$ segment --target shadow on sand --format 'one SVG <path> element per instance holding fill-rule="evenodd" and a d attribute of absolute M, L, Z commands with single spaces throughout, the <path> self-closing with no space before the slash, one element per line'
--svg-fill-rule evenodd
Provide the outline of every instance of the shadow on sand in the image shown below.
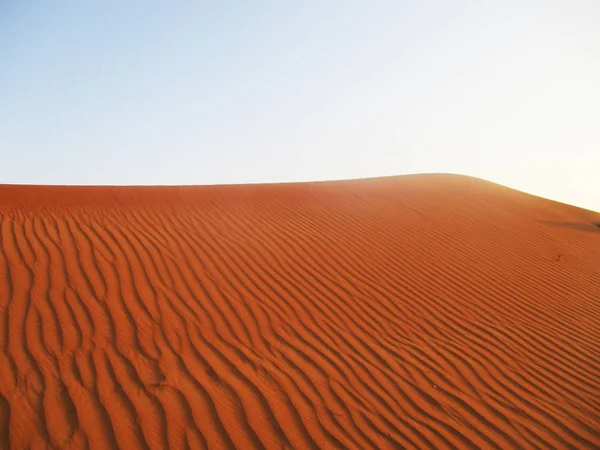
<path fill-rule="evenodd" d="M 565 222 L 542 221 L 539 222 L 548 225 L 561 227 L 590 232 L 600 233 L 600 222 L 583 223 Z"/>

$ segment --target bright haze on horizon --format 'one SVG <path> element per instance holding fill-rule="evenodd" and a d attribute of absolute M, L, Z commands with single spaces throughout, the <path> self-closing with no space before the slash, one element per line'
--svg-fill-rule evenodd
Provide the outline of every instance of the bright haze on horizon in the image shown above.
<path fill-rule="evenodd" d="M 93 0 L 11 0 L 0 3 L 0 183 L 55 184 L 214 184 L 324 180 L 416 173 L 449 172 L 475 176 L 548 198 L 600 211 L 600 1 L 411 1 L 181 2 Z"/>

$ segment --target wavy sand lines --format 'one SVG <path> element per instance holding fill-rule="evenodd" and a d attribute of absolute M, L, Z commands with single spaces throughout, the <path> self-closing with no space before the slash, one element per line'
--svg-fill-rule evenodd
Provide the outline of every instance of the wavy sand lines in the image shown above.
<path fill-rule="evenodd" d="M 598 219 L 597 214 L 528 195 L 474 178 L 445 175 L 421 175 L 337 182 L 272 185 L 190 187 L 92 187 L 0 186 L 0 448 L 203 448 L 207 449 L 404 448 L 600 448 L 600 233 L 581 228 Z"/>

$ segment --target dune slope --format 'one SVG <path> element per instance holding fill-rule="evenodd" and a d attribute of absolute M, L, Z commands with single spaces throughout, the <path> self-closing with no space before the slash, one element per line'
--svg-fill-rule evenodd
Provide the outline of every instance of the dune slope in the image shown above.
<path fill-rule="evenodd" d="M 600 449 L 600 229 L 590 224 L 599 218 L 595 213 L 546 200 L 473 178 L 448 175 L 423 175 L 336 182 L 274 185 L 194 187 L 86 187 L 0 186 L 0 449 L 48 448 L 141 449 L 186 448 L 288 449 L 345 448 L 563 448 Z"/>

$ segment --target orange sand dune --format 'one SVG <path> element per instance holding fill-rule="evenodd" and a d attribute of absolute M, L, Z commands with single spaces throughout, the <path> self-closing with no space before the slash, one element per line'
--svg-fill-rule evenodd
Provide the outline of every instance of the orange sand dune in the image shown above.
<path fill-rule="evenodd" d="M 352 181 L 274 185 L 194 187 L 82 187 L 0 186 L 0 449 L 84 448 L 167 449 L 458 448 L 506 449 L 521 448 L 600 448 L 600 228 L 593 225 L 598 214 L 539 198 L 474 178 L 448 175 L 422 175 Z"/>

